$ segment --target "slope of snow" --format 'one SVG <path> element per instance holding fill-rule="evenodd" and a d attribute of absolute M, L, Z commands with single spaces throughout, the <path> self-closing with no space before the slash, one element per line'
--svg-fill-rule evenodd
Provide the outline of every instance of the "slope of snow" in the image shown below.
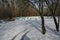
<path fill-rule="evenodd" d="M 26 33 L 25 38 L 24 36 L 24 40 L 60 40 L 60 30 L 58 33 L 56 30 L 54 22 L 52 18 L 48 17 L 49 18 L 45 17 L 44 16 L 45 22 L 46 34 L 44 35 L 42 34 L 41 23 L 41 18 L 39 17 L 23 17 L 19 18 L 15 18 L 17 19 L 15 21 L 5 22 L 0 23 L 0 40 L 21 40 L 22 36 Z M 57 17 L 56 16 L 56 18 L 57 18 Z"/>

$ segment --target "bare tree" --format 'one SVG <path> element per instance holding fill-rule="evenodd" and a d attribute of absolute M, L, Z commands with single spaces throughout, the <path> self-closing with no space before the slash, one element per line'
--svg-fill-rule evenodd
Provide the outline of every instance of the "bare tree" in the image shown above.
<path fill-rule="evenodd" d="M 38 0 L 38 2 L 39 6 L 38 4 L 39 9 L 36 8 L 35 4 L 33 4 L 30 0 L 30 2 L 34 7 L 37 12 L 38 12 L 41 17 L 42 23 L 42 33 L 45 34 L 46 30 L 44 25 L 44 21 L 43 12 L 43 1 L 45 0 Z"/>
<path fill-rule="evenodd" d="M 56 26 L 56 29 L 59 32 L 59 26 L 55 17 L 56 9 L 57 9 L 58 2 L 59 0 L 44 0 L 46 3 L 53 17 L 54 20 L 54 22 Z M 56 4 L 54 5 L 54 3 Z M 51 4 L 52 3 L 52 4 Z M 50 6 L 51 5 L 51 6 Z"/>

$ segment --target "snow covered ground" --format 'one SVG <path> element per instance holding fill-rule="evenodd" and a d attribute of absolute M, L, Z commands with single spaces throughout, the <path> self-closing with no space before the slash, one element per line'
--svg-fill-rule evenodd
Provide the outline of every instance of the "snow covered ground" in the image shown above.
<path fill-rule="evenodd" d="M 10 22 L 9 21 L 3 21 L 0 23 L 0 40 L 22 40 L 21 38 L 23 37 L 23 40 L 60 40 L 60 31 L 58 32 L 56 30 L 53 19 L 51 17 L 44 17 L 45 18 L 45 28 L 46 28 L 46 34 L 44 35 L 42 34 L 42 29 L 41 29 L 41 18 L 40 17 L 21 17 L 21 18 L 18 18 L 18 16 L 15 21 L 10 21 Z M 57 18 L 57 17 L 56 17 Z M 60 29 L 60 28 L 59 28 Z M 26 34 L 26 35 L 25 35 Z M 23 36 L 24 36 L 24 37 Z"/>

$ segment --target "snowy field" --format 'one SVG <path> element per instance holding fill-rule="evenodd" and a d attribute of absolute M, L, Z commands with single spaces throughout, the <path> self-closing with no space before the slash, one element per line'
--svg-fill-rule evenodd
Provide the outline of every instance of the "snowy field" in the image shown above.
<path fill-rule="evenodd" d="M 45 21 L 46 34 L 44 35 L 42 34 L 42 29 L 41 29 L 41 18 L 40 17 L 21 17 L 21 18 L 19 18 L 17 17 L 15 21 L 3 21 L 3 20 L 1 20 L 2 22 L 0 22 L 0 40 L 60 40 L 60 31 L 58 32 L 56 31 L 55 25 L 53 20 L 52 17 L 44 17 Z M 59 19 L 56 17 L 56 19 Z M 22 37 L 24 38 L 22 39 Z M 59 29 L 60 29 L 60 28 Z M 26 35 L 25 35 L 26 34 Z M 24 36 L 24 37 L 23 36 Z"/>

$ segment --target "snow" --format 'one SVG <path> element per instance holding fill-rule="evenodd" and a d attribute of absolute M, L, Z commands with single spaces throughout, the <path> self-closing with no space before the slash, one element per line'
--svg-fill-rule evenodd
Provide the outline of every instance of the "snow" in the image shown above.
<path fill-rule="evenodd" d="M 38 17 L 21 17 L 21 18 L 17 17 L 15 21 L 11 21 L 9 22 L 9 21 L 8 22 L 6 21 L 1 20 L 2 22 L 0 23 L 0 40 L 21 40 L 22 36 L 25 35 L 24 40 L 60 40 L 60 31 L 58 32 L 56 31 L 55 24 L 54 24 L 53 18 L 50 17 L 44 17 L 45 21 L 46 34 L 44 35 L 42 34 L 42 29 L 41 29 L 41 18 L 38 16 Z M 56 17 L 57 20 L 57 17 Z M 25 35 L 26 34 L 26 35 Z"/>

